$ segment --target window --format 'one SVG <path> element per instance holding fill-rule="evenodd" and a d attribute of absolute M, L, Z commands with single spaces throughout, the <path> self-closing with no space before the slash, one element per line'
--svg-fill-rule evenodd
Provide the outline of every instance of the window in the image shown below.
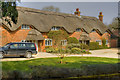
<path fill-rule="evenodd" d="M 19 48 L 26 48 L 26 45 L 24 44 L 19 44 Z"/>
<path fill-rule="evenodd" d="M 108 40 L 106 40 L 106 46 L 108 44 Z"/>
<path fill-rule="evenodd" d="M 18 44 L 14 44 L 10 45 L 11 50 L 12 49 L 14 49 L 18 48 Z"/>
<path fill-rule="evenodd" d="M 51 30 L 53 31 L 60 30 L 60 27 L 52 27 Z"/>
<path fill-rule="evenodd" d="M 96 32 L 96 30 L 94 29 L 90 32 Z"/>
<path fill-rule="evenodd" d="M 31 28 L 27 25 L 22 25 L 21 29 L 29 29 Z"/>
<path fill-rule="evenodd" d="M 79 32 L 82 30 L 79 28 L 77 28 L 76 31 Z"/>
<path fill-rule="evenodd" d="M 99 45 L 102 45 L 102 41 L 101 40 L 97 40 L 95 41 L 99 43 Z"/>
<path fill-rule="evenodd" d="M 67 46 L 67 40 L 61 40 L 61 45 L 65 46 L 66 44 Z"/>
<path fill-rule="evenodd" d="M 36 47 L 35 46 L 35 44 L 31 43 L 25 45 L 27 45 L 27 47 L 32 48 Z"/>
<path fill-rule="evenodd" d="M 45 46 L 52 46 L 52 39 L 45 39 Z"/>

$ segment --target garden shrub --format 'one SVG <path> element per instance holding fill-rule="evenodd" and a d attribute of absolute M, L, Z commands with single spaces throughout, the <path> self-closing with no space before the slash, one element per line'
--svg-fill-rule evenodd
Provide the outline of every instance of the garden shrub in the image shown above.
<path fill-rule="evenodd" d="M 101 44 L 100 46 L 98 42 L 90 42 L 89 46 L 90 50 L 94 50 L 101 49 L 109 49 L 109 47 L 107 47 L 107 45 L 102 46 Z"/>
<path fill-rule="evenodd" d="M 45 49 L 47 53 L 57 53 L 58 51 L 59 50 L 52 47 L 49 48 L 47 48 Z"/>
<path fill-rule="evenodd" d="M 76 48 L 80 48 L 80 44 L 75 44 L 71 43 L 73 44 L 68 44 L 67 47 L 69 49 Z"/>
<path fill-rule="evenodd" d="M 89 49 L 89 46 L 85 44 L 82 44 L 81 42 L 80 47 L 82 49 Z"/>
<path fill-rule="evenodd" d="M 73 44 L 78 44 L 80 42 L 74 37 L 69 37 L 68 36 L 67 41 L 68 44 L 75 43 Z"/>
<path fill-rule="evenodd" d="M 85 64 L 81 66 L 80 66 L 79 70 L 78 68 L 64 68 L 60 67 L 46 66 L 41 65 L 40 67 L 40 65 L 36 66 L 32 65 L 28 67 L 32 70 L 30 72 L 16 71 L 17 70 L 9 71 L 2 71 L 2 78 L 5 79 L 6 77 L 6 80 L 8 79 L 21 80 L 26 78 L 26 79 L 30 80 L 34 79 L 32 80 L 42 80 L 47 79 L 60 78 L 64 78 L 75 77 L 88 76 L 93 75 L 94 77 L 94 75 L 109 74 L 118 73 L 120 69 L 119 68 L 118 66 L 120 66 L 120 64 L 93 64 L 89 65 Z"/>
<path fill-rule="evenodd" d="M 73 48 L 72 47 L 71 52 L 75 54 L 80 54 L 81 53 L 81 49 L 79 48 Z"/>
<path fill-rule="evenodd" d="M 100 49 L 100 46 L 98 42 L 90 42 L 89 47 L 91 50 Z"/>
<path fill-rule="evenodd" d="M 104 38 L 102 38 L 102 46 L 105 46 L 106 44 L 106 39 Z"/>

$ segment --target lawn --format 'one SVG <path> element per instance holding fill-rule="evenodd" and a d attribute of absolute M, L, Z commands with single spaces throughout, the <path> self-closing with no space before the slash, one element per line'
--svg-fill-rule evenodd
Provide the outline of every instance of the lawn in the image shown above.
<path fill-rule="evenodd" d="M 61 64 L 59 63 L 60 59 L 58 58 L 42 58 L 29 60 L 23 61 L 12 61 L 2 62 L 2 70 L 5 71 L 17 70 L 26 71 L 30 71 L 30 66 L 36 66 L 34 65 L 39 66 L 37 65 L 50 66 L 58 67 L 67 68 L 78 68 L 78 70 L 81 66 L 82 65 L 100 64 L 111 64 L 118 63 L 118 59 L 110 58 L 106 58 L 92 57 L 67 57 L 63 59 L 63 62 L 65 63 Z"/>

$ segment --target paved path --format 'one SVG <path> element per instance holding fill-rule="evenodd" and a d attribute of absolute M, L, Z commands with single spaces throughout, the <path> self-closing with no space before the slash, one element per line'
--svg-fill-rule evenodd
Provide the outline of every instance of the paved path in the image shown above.
<path fill-rule="evenodd" d="M 105 49 L 97 50 L 93 50 L 89 51 L 93 54 L 84 54 L 83 56 L 94 57 L 102 57 L 115 58 L 119 58 L 117 54 L 118 52 L 119 50 L 120 52 L 120 50 L 116 49 L 117 48 L 113 48 L 111 49 Z M 59 57 L 53 54 L 43 52 L 39 52 L 38 54 L 33 56 L 33 57 L 29 59 L 25 58 L 14 57 L 10 58 L 12 57 L 8 57 L 6 58 L 0 60 L 2 61 L 15 61 L 28 60 L 38 58 L 44 58 L 55 57 Z M 83 55 L 68 55 L 69 57 L 72 56 L 81 56 Z"/>

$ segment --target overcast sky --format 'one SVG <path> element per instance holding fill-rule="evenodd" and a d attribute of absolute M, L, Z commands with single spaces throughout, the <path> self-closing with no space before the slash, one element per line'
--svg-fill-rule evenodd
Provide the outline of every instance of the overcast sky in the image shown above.
<path fill-rule="evenodd" d="M 113 18 L 118 16 L 118 2 L 22 2 L 17 5 L 19 6 L 27 7 L 31 8 L 40 9 L 40 11 L 43 7 L 50 6 L 54 6 L 59 8 L 60 10 L 60 12 L 65 13 L 73 14 L 76 8 L 79 8 L 81 13 L 81 15 L 88 16 L 93 16 L 98 18 L 99 12 L 103 12 L 104 18 L 103 22 L 106 24 L 110 24 L 112 22 Z"/>

